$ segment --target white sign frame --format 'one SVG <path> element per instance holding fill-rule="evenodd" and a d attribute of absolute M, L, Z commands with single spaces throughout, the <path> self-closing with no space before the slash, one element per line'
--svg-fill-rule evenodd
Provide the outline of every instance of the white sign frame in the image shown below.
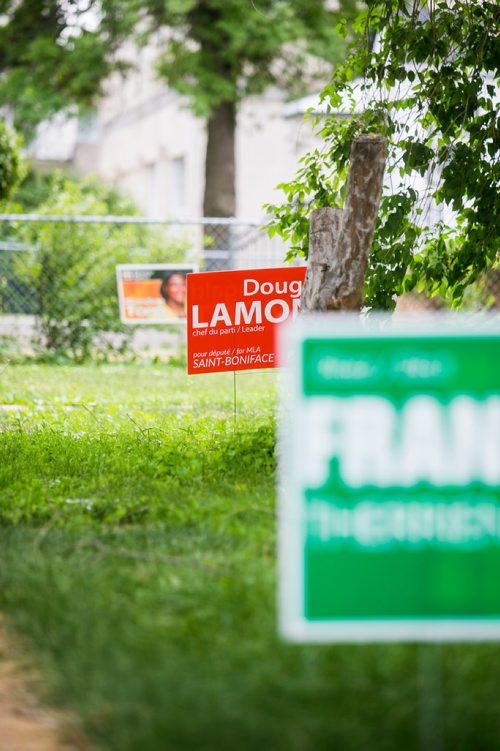
<path fill-rule="evenodd" d="M 287 641 L 305 643 L 373 643 L 396 642 L 475 642 L 500 640 L 500 615 L 496 618 L 475 618 L 355 619 L 324 622 L 314 622 L 304 618 L 304 553 L 302 532 L 303 502 L 299 469 L 303 460 L 302 447 L 308 439 L 299 404 L 304 400 L 300 382 L 302 347 L 304 340 L 311 337 L 328 340 L 335 331 L 335 338 L 376 337 L 438 338 L 463 337 L 468 334 L 478 337 L 500 336 L 500 314 L 473 316 L 464 314 L 402 315 L 394 317 L 378 315 L 365 319 L 353 314 L 327 314 L 305 314 L 299 317 L 293 326 L 284 325 L 279 340 L 280 361 L 287 366 L 282 380 L 279 443 L 278 499 L 278 625 L 280 635 Z"/>
<path fill-rule="evenodd" d="M 122 273 L 127 271 L 152 272 L 173 272 L 178 271 L 184 274 L 195 273 L 199 271 L 198 265 L 194 263 L 138 263 L 134 264 L 116 264 L 116 275 L 117 289 L 120 317 L 121 322 L 127 325 L 135 326 L 164 324 L 162 325 L 186 325 L 187 317 L 157 318 L 151 318 L 134 320 L 130 320 L 125 314 L 125 300 L 122 283 L 123 279 Z"/>

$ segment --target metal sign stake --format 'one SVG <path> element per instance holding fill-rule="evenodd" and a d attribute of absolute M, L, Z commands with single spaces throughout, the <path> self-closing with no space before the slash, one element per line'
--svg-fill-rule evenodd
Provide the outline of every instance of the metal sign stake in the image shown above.
<path fill-rule="evenodd" d="M 236 424 L 236 419 L 237 411 L 236 400 L 237 396 L 236 395 L 236 371 L 233 371 L 233 422 L 235 426 Z"/>

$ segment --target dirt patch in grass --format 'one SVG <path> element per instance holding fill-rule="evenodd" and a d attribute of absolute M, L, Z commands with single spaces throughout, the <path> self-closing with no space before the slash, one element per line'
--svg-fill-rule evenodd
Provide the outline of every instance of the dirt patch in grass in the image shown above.
<path fill-rule="evenodd" d="M 33 688 L 39 678 L 22 666 L 19 657 L 19 646 L 5 628 L 5 624 L 0 615 L 0 751 L 92 751 L 73 719 L 62 713 L 57 713 L 42 706 L 36 697 Z"/>

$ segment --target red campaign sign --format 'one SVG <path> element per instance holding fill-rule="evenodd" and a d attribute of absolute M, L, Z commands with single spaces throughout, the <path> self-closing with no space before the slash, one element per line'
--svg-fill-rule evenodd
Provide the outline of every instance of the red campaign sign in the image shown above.
<path fill-rule="evenodd" d="M 298 314 L 302 289 L 306 272 L 306 267 L 287 267 L 187 274 L 188 319 L 187 324 L 187 344 L 188 374 L 204 373 L 277 367 L 276 358 L 275 330 L 277 325 Z"/>

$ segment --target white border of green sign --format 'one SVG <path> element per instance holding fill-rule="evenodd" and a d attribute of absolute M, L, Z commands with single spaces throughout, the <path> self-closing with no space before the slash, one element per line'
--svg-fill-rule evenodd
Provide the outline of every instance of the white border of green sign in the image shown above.
<path fill-rule="evenodd" d="M 378 317 L 369 320 L 343 314 L 301 315 L 295 324 L 283 327 L 279 343 L 280 361 L 284 367 L 281 400 L 278 539 L 279 545 L 279 584 L 278 593 L 279 631 L 285 639 L 297 642 L 366 642 L 413 641 L 417 642 L 448 641 L 477 641 L 500 640 L 500 616 L 472 617 L 452 615 L 446 618 L 418 617 L 358 617 L 350 619 L 307 619 L 305 612 L 305 523 L 305 490 L 301 470 L 308 435 L 301 405 L 305 403 L 302 354 L 304 342 L 311 338 L 338 341 L 367 339 L 384 340 L 405 337 L 409 350 L 418 340 L 425 341 L 455 337 L 480 339 L 486 337 L 500 340 L 500 315 L 480 316 L 450 315 Z M 500 398 L 497 385 L 489 392 Z M 500 570 L 490 574 L 500 580 Z M 493 494 L 499 489 L 494 485 Z"/>

